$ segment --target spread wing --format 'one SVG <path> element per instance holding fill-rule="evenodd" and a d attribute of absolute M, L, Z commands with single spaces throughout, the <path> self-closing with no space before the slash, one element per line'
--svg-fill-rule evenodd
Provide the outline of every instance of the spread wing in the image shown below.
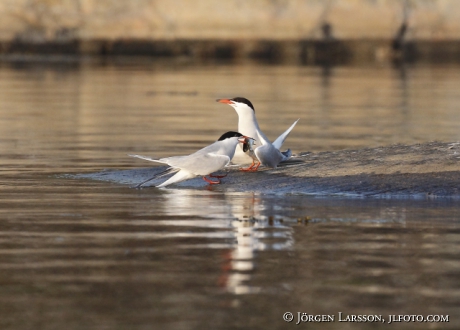
<path fill-rule="evenodd" d="M 280 149 L 284 142 L 287 137 L 299 120 L 298 118 L 283 134 L 282 134 L 272 143 L 275 148 Z"/>

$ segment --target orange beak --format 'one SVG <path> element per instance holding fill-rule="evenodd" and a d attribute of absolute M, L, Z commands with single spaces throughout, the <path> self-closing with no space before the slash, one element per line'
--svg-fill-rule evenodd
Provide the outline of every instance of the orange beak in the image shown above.
<path fill-rule="evenodd" d="M 232 101 L 228 99 L 217 99 L 216 102 L 227 104 L 233 104 L 233 101 Z"/>
<path fill-rule="evenodd" d="M 245 143 L 249 140 L 254 140 L 254 141 L 256 140 L 252 138 L 247 136 L 242 136 L 237 140 L 241 143 Z"/>

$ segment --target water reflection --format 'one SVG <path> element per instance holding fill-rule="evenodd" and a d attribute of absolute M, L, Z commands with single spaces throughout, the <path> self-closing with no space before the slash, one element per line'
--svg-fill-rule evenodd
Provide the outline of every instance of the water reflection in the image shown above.
<path fill-rule="evenodd" d="M 222 249 L 221 259 L 221 273 L 217 284 L 228 292 L 238 294 L 258 293 L 262 288 L 251 284 L 252 275 L 257 269 L 257 256 L 258 251 L 274 250 L 285 251 L 293 248 L 294 242 L 292 227 L 283 224 L 283 220 L 278 213 L 282 208 L 270 199 L 265 199 L 250 193 L 231 193 L 225 194 L 199 191 L 168 189 L 163 207 L 166 214 L 171 216 L 184 215 L 193 215 L 200 218 L 199 220 L 160 220 L 156 223 L 167 226 L 180 227 L 184 226 L 195 230 L 199 230 L 203 238 L 216 238 L 215 229 L 225 230 L 220 236 L 226 242 L 206 244 L 205 248 Z M 182 248 L 203 248 L 202 242 L 195 246 L 188 244 Z M 209 229 L 207 233 L 201 229 Z"/>
<path fill-rule="evenodd" d="M 14 177 L 7 178 L 0 190 L 2 201 L 0 231 L 1 308 L 12 313 L 3 313 L 0 322 L 12 324 L 24 320 L 16 329 L 30 329 L 40 322 L 51 323 L 55 329 L 71 325 L 76 329 L 89 327 L 84 321 L 90 318 L 95 328 L 125 328 L 127 324 L 137 324 L 144 328 L 176 329 L 181 327 L 178 320 L 204 319 L 218 329 L 237 329 L 240 321 L 248 325 L 255 316 L 262 328 L 271 328 L 272 324 L 282 324 L 282 312 L 301 308 L 312 313 L 395 313 L 408 307 L 419 313 L 454 313 L 459 300 L 457 286 L 460 210 L 455 201 L 443 200 L 428 201 L 322 198 L 225 193 L 174 189 L 160 190 L 154 188 L 139 190 L 106 183 L 58 178 L 37 180 L 27 175 L 25 183 Z M 31 312 L 29 317 L 21 319 L 24 309 Z M 59 320 L 49 316 L 60 314 Z"/>
<path fill-rule="evenodd" d="M 0 328 L 31 329 L 124 329 L 285 328 L 281 315 L 288 310 L 322 314 L 345 312 L 440 314 L 458 313 L 460 294 L 458 285 L 460 242 L 458 201 L 439 199 L 433 200 L 357 199 L 222 193 L 203 190 L 136 190 L 120 184 L 63 178 L 62 174 L 100 171 L 105 168 L 127 169 L 140 166 L 125 155 L 135 153 L 157 156 L 188 154 L 209 143 L 209 139 L 237 126 L 235 112 L 222 110 L 212 101 L 218 97 L 244 95 L 257 102 L 262 129 L 275 135 L 298 118 L 302 118 L 286 143 L 295 152 L 316 151 L 429 141 L 433 139 L 458 141 L 459 67 L 407 67 L 405 73 L 388 68 L 333 67 L 323 74 L 317 67 L 239 65 L 231 66 L 197 66 L 157 63 L 107 64 L 103 66 L 83 63 L 69 69 L 43 66 L 18 68 L 0 64 L 0 161 L 3 171 L 0 189 L 0 294 Z M 452 320 L 449 327 L 459 328 L 459 320 Z M 329 328 L 343 328 L 337 322 Z"/>
<path fill-rule="evenodd" d="M 235 242 L 231 248 L 224 251 L 222 257 L 221 273 L 219 277 L 219 285 L 225 288 L 228 292 L 236 294 L 241 294 L 256 293 L 260 291 L 260 287 L 251 285 L 252 273 L 255 269 L 256 259 L 256 247 L 258 240 L 254 234 L 254 227 L 248 221 L 242 222 L 236 221 L 232 221 L 232 225 L 234 229 L 233 233 L 235 238 Z"/>

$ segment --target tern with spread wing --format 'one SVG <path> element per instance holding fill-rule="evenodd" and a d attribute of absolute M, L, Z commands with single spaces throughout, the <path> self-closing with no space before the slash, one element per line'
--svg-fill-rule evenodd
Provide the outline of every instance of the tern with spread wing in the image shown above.
<path fill-rule="evenodd" d="M 203 176 L 203 179 L 210 184 L 218 184 L 223 176 L 216 176 L 211 174 L 217 171 L 229 164 L 234 155 L 238 143 L 248 144 L 253 139 L 238 132 L 229 131 L 224 134 L 214 143 L 190 155 L 184 156 L 179 156 L 157 159 L 139 155 L 129 155 L 129 156 L 164 164 L 169 166 L 166 170 L 142 182 L 134 187 L 140 188 L 149 181 L 171 174 L 175 174 L 157 187 L 163 187 L 199 176 Z M 206 175 L 218 179 L 215 181 L 207 178 Z"/>
<path fill-rule="evenodd" d="M 257 142 L 258 146 L 254 150 L 251 148 L 244 152 L 241 148 L 237 148 L 235 156 L 239 160 L 244 159 L 243 162 L 247 162 L 252 160 L 252 164 L 247 168 L 241 170 L 245 171 L 256 171 L 261 164 L 268 167 L 276 168 L 280 162 L 284 161 L 290 158 L 292 154 L 291 150 L 289 149 L 283 152 L 279 150 L 282 146 L 285 140 L 296 124 L 299 119 L 294 122 L 291 126 L 272 143 L 269 140 L 259 127 L 255 114 L 254 106 L 252 104 L 248 99 L 241 97 L 236 97 L 232 99 L 219 99 L 215 101 L 232 106 L 236 111 L 239 117 L 238 126 L 238 131 L 245 135 L 253 137 Z"/>

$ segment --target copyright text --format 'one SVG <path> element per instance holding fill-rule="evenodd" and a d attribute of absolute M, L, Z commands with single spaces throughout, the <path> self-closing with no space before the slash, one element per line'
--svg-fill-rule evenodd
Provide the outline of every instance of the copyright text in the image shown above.
<path fill-rule="evenodd" d="M 302 323 L 315 322 L 313 323 L 322 322 L 355 322 L 359 323 L 370 322 L 389 323 L 387 324 L 407 322 L 423 322 L 434 323 L 449 322 L 449 315 L 398 315 L 394 314 L 385 316 L 376 314 L 348 314 L 340 312 L 337 315 L 333 314 L 310 314 L 303 312 L 294 312 L 296 313 L 287 312 L 283 314 L 283 320 L 288 323 L 293 322 L 297 325 Z"/>

